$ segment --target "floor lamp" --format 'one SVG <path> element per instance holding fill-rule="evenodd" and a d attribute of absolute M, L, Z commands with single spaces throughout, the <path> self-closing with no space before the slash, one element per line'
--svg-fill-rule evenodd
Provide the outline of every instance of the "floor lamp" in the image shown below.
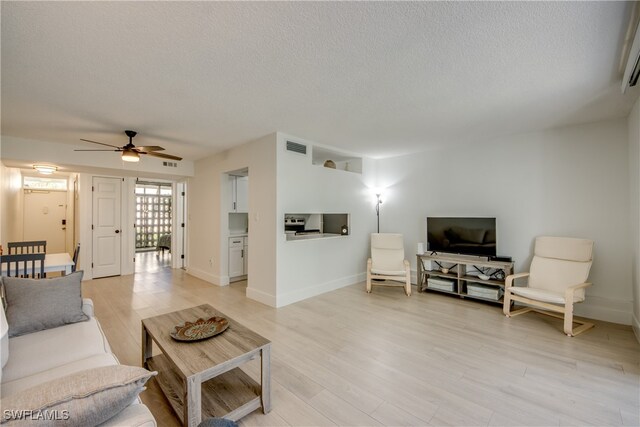
<path fill-rule="evenodd" d="M 381 195 L 379 192 L 378 194 L 376 194 L 377 201 L 376 205 L 377 225 L 377 233 L 381 232 L 380 231 L 380 205 L 382 204 Z M 374 278 L 373 281 L 375 281 L 379 282 L 386 281 L 386 279 L 382 279 Z"/>
<path fill-rule="evenodd" d="M 382 204 L 381 195 L 379 192 L 377 195 L 376 193 L 377 201 L 376 205 L 377 225 L 377 233 L 381 232 L 380 231 L 380 205 Z"/>

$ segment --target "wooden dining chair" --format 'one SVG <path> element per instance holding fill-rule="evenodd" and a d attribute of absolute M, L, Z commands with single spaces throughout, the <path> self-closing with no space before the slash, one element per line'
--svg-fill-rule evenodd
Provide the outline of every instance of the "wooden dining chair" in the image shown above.
<path fill-rule="evenodd" d="M 20 277 L 41 278 L 45 277 L 44 267 L 45 253 L 27 253 L 25 254 L 13 254 L 0 256 L 0 268 L 1 275 L 11 277 Z"/>
<path fill-rule="evenodd" d="M 26 241 L 12 242 L 8 242 L 8 253 L 11 254 L 45 253 L 46 251 L 46 239 L 41 241 Z"/>

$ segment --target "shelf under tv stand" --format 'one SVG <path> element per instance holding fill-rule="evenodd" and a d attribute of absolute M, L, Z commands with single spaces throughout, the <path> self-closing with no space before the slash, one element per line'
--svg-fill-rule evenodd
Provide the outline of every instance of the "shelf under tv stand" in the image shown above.
<path fill-rule="evenodd" d="M 514 261 L 495 261 L 489 260 L 485 257 L 451 254 L 433 253 L 431 254 L 417 254 L 417 284 L 418 292 L 431 291 L 473 299 L 499 304 L 503 304 L 503 296 L 496 300 L 477 295 L 469 295 L 466 288 L 470 284 L 479 284 L 504 290 L 504 278 L 513 273 Z M 427 286 L 429 277 L 454 282 L 452 291 Z M 484 280 L 474 275 L 466 274 L 473 271 L 474 267 L 485 269 L 494 275 L 488 280 Z M 440 264 L 444 268 L 451 268 L 447 273 L 442 272 L 436 263 Z M 431 262 L 431 269 L 425 269 L 425 262 Z"/>

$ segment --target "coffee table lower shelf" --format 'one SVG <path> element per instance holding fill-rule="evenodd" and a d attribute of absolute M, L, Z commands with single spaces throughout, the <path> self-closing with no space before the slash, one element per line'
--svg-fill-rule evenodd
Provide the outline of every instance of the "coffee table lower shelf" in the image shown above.
<path fill-rule="evenodd" d="M 248 414 L 261 407 L 260 390 L 260 385 L 239 368 L 235 368 L 202 383 L 201 387 L 202 401 L 202 420 L 211 417 L 222 417 L 236 421 Z M 184 422 L 184 405 L 183 401 L 184 389 L 183 381 L 170 365 L 164 355 L 156 355 L 147 360 L 148 369 L 158 371 L 159 374 L 155 377 L 161 389 L 183 424 Z"/>

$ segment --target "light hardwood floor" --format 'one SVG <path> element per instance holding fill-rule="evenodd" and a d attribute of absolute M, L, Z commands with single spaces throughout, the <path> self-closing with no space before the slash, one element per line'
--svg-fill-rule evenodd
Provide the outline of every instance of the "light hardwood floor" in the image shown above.
<path fill-rule="evenodd" d="M 640 347 L 630 327 L 597 321 L 595 328 L 576 338 L 566 337 L 562 332 L 562 321 L 534 314 L 508 319 L 503 316 L 500 307 L 429 293 L 406 296 L 400 288 L 375 287 L 372 294 L 366 294 L 364 282 L 278 309 L 268 307 L 244 297 L 247 282 L 239 282 L 227 287 L 217 287 L 188 275 L 182 270 L 161 269 L 146 273 L 88 281 L 83 284 L 83 295 L 94 300 L 96 313 L 115 353 L 123 364 L 140 365 L 141 319 L 207 302 L 272 341 L 272 411 L 266 415 L 256 411 L 240 421 L 243 426 L 380 425 L 639 425 L 640 376 Z M 142 396 L 161 426 L 175 426 L 179 423 L 153 380 Z M 259 366 L 252 361 L 245 371 L 257 378 Z"/>

